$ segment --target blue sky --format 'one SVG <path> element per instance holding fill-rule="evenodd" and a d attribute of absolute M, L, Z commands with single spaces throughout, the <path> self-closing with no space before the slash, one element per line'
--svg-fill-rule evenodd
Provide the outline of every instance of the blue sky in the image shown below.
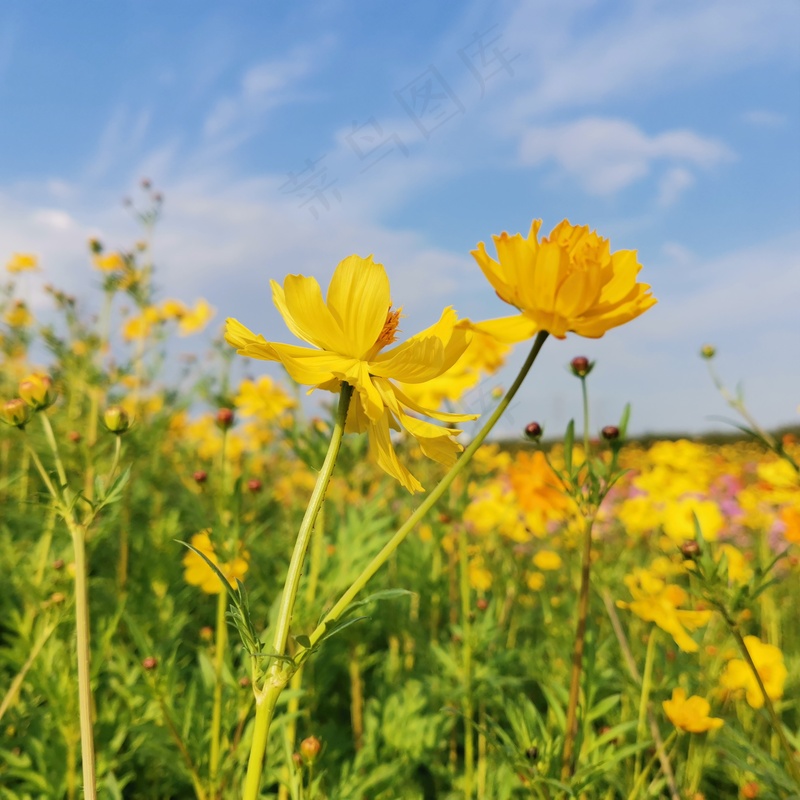
<path fill-rule="evenodd" d="M 697 431 L 721 426 L 711 417 L 726 413 L 696 353 L 705 341 L 718 345 L 718 369 L 731 385 L 742 380 L 750 407 L 767 426 L 797 421 L 800 389 L 800 7 L 795 0 L 676 0 L 613 2 L 538 0 L 488 3 L 264 2 L 131 2 L 9 3 L 0 6 L 0 261 L 15 251 L 38 252 L 44 270 L 40 279 L 92 297 L 85 239 L 98 234 L 110 248 L 130 246 L 138 232 L 120 202 L 147 175 L 165 195 L 164 215 L 155 240 L 163 296 L 210 298 L 221 320 L 231 315 L 276 341 L 290 339 L 270 301 L 268 280 L 291 272 L 315 275 L 324 285 L 338 261 L 353 251 L 385 263 L 409 334 L 432 322 L 446 304 L 475 320 L 505 314 L 468 252 L 501 230 L 527 232 L 533 218 L 542 217 L 547 231 L 563 218 L 594 227 L 617 249 L 635 249 L 660 304 L 640 319 L 597 340 L 550 341 L 505 423 L 509 433 L 534 418 L 556 431 L 579 410 L 578 388 L 563 367 L 575 354 L 599 359 L 591 380 L 596 426 L 615 420 L 625 402 L 633 402 L 633 431 Z M 505 371 L 469 400 L 478 407 L 491 386 L 509 383 L 524 354 L 520 346 Z M 43 310 L 48 302 L 33 286 L 34 300 Z"/>

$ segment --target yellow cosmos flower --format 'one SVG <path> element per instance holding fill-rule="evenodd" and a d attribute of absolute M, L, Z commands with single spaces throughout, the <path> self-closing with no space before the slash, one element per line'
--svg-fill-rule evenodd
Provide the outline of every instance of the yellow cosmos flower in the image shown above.
<path fill-rule="evenodd" d="M 213 317 L 216 312 L 214 308 L 204 299 L 199 299 L 193 308 L 185 311 L 179 322 L 179 335 L 184 336 L 199 332 L 204 328 Z"/>
<path fill-rule="evenodd" d="M 562 340 L 570 331 L 586 337 L 599 338 L 608 330 L 629 322 L 656 303 L 649 286 L 635 281 L 640 268 L 635 251 L 627 250 L 611 253 L 608 240 L 589 230 L 588 226 L 573 226 L 566 220 L 560 222 L 548 237 L 537 241 L 542 220 L 534 220 L 527 239 L 520 234 L 493 236 L 498 256 L 497 260 L 490 258 L 482 241 L 472 253 L 486 277 L 502 300 L 516 307 L 521 313 L 516 316 L 482 322 L 479 327 L 506 342 L 520 342 L 543 330 Z"/>
<path fill-rule="evenodd" d="M 6 265 L 6 270 L 10 273 L 18 273 L 26 271 L 34 271 L 38 269 L 38 256 L 27 253 L 13 253 Z"/>
<path fill-rule="evenodd" d="M 562 560 L 558 553 L 548 550 L 543 550 L 536 553 L 533 558 L 533 562 L 536 567 L 543 572 L 550 571 L 554 571 L 560 569 L 562 565 Z"/>
<path fill-rule="evenodd" d="M 768 697 L 773 701 L 781 698 L 788 673 L 781 650 L 775 646 L 761 642 L 756 636 L 745 636 L 744 642 L 764 685 Z M 764 699 L 755 677 L 749 665 L 742 659 L 732 659 L 728 663 L 720 679 L 721 687 L 730 690 L 744 690 L 747 702 L 753 708 L 758 709 L 764 705 Z"/>
<path fill-rule="evenodd" d="M 399 460 L 391 443 L 390 430 L 406 429 L 416 439 L 425 456 L 450 466 L 463 448 L 452 438 L 460 432 L 408 415 L 408 410 L 447 422 L 475 419 L 475 415 L 446 414 L 429 410 L 408 397 L 392 380 L 418 384 L 439 376 L 454 364 L 469 344 L 469 332 L 457 326 L 457 314 L 450 308 L 445 309 L 437 323 L 391 350 L 383 349 L 394 342 L 401 312 L 391 310 L 390 282 L 383 266 L 374 262 L 371 256 L 365 259 L 353 254 L 337 265 L 324 300 L 317 280 L 300 275 L 287 275 L 283 286 L 271 281 L 273 300 L 292 333 L 313 347 L 268 342 L 233 318 L 226 322 L 226 340 L 243 356 L 281 362 L 296 382 L 338 393 L 342 381 L 354 386 L 354 398 L 348 413 L 346 429 L 352 432 L 368 432 L 371 451 L 381 468 L 413 492 L 422 490 L 422 485 Z"/>
<path fill-rule="evenodd" d="M 104 255 L 96 252 L 93 256 L 93 263 L 96 268 L 103 272 L 112 272 L 124 270 L 126 265 L 125 257 L 118 252 L 112 252 Z"/>
<path fill-rule="evenodd" d="M 15 300 L 12 306 L 6 312 L 4 319 L 7 324 L 12 328 L 24 328 L 33 325 L 34 318 L 24 301 L 20 300 Z"/>
<path fill-rule="evenodd" d="M 674 689 L 671 699 L 663 701 L 662 705 L 667 716 L 674 726 L 680 730 L 692 733 L 701 733 L 720 728 L 724 723 L 723 719 L 709 717 L 710 706 L 709 702 L 700 696 L 694 695 L 687 699 L 685 690 L 679 687 Z"/>
<path fill-rule="evenodd" d="M 246 550 L 226 562 L 220 562 L 210 538 L 210 528 L 192 536 L 190 542 L 193 547 L 202 553 L 218 567 L 230 584 L 234 583 L 236 579 L 242 579 L 249 568 L 249 555 Z M 183 558 L 184 572 L 184 579 L 188 584 L 199 587 L 204 592 L 208 594 L 219 594 L 223 589 L 222 583 L 216 574 L 208 565 L 203 558 L 193 551 L 188 551 Z"/>
<path fill-rule="evenodd" d="M 284 412 L 296 406 L 296 401 L 268 376 L 262 376 L 257 381 L 245 380 L 241 382 L 238 393 L 234 399 L 234 403 L 244 417 L 254 417 L 262 421 L 269 421 L 281 416 Z"/>
<path fill-rule="evenodd" d="M 688 633 L 708 623 L 712 615 L 712 611 L 699 611 L 679 608 L 687 603 L 688 595 L 680 586 L 667 584 L 648 570 L 637 568 L 633 573 L 625 577 L 624 581 L 634 599 L 629 603 L 617 600 L 617 607 L 628 609 L 645 621 L 653 622 L 672 636 L 679 648 L 685 652 L 697 652 L 698 646 Z"/>

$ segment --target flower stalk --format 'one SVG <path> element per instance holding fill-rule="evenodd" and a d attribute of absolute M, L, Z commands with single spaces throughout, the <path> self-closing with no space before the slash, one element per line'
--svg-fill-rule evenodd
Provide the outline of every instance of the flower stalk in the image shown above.
<path fill-rule="evenodd" d="M 291 558 L 281 599 L 272 647 L 273 662 L 269 669 L 263 686 L 259 687 L 254 683 L 256 710 L 254 733 L 245 781 L 244 800 L 256 800 L 259 793 L 267 746 L 270 726 L 278 698 L 298 667 L 298 663 L 285 660 L 291 622 L 305 558 L 318 515 L 322 506 L 340 448 L 353 389 L 350 384 L 343 381 L 334 426 L 329 447 L 301 525 Z"/>

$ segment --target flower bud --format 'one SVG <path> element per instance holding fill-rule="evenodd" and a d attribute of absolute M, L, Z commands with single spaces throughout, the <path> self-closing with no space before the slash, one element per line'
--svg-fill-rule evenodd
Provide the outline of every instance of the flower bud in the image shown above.
<path fill-rule="evenodd" d="M 97 255 L 101 254 L 103 250 L 103 246 L 100 240 L 95 237 L 89 239 L 88 243 L 91 254 Z"/>
<path fill-rule="evenodd" d="M 476 606 L 479 611 L 485 611 L 488 607 L 489 603 L 486 598 L 478 598 L 476 602 Z"/>
<path fill-rule="evenodd" d="M 313 764 L 316 760 L 322 748 L 321 741 L 316 737 L 312 736 L 304 739 L 300 744 L 299 751 L 304 760 L 309 764 Z"/>
<path fill-rule="evenodd" d="M 120 406 L 113 405 L 107 408 L 104 414 L 103 420 L 105 425 L 109 432 L 120 435 L 128 430 L 130 426 L 130 419 L 128 413 Z"/>
<path fill-rule="evenodd" d="M 214 634 L 214 630 L 209 626 L 203 626 L 199 632 L 201 639 L 205 641 L 212 641 Z"/>
<path fill-rule="evenodd" d="M 594 362 L 590 362 L 588 358 L 584 356 L 577 356 L 570 361 L 570 368 L 574 375 L 581 378 L 585 377 L 590 373 L 594 366 Z"/>
<path fill-rule="evenodd" d="M 256 478 L 252 478 L 247 481 L 247 487 L 250 492 L 255 493 L 261 491 L 262 487 L 262 482 Z"/>
<path fill-rule="evenodd" d="M 619 438 L 620 434 L 620 431 L 618 427 L 613 425 L 607 425 L 602 428 L 601 434 L 604 439 L 608 441 L 613 441 Z"/>
<path fill-rule="evenodd" d="M 714 346 L 707 344 L 701 348 L 700 354 L 703 359 L 709 360 L 713 358 L 716 354 L 716 350 Z"/>
<path fill-rule="evenodd" d="M 533 421 L 527 424 L 524 430 L 525 435 L 527 438 L 535 441 L 540 439 L 543 433 L 543 430 L 541 426 L 538 422 Z"/>
<path fill-rule="evenodd" d="M 239 678 L 238 684 L 242 688 L 248 688 L 251 684 L 251 679 L 247 676 L 243 676 Z"/>
<path fill-rule="evenodd" d="M 142 666 L 145 670 L 150 671 L 156 668 L 158 662 L 156 658 L 152 656 L 147 656 L 142 661 Z"/>
<path fill-rule="evenodd" d="M 39 411 L 47 408 L 53 404 L 57 398 L 57 393 L 49 376 L 42 374 L 35 373 L 28 376 L 21 381 L 19 385 L 19 393 L 21 398 L 35 411 Z"/>
<path fill-rule="evenodd" d="M 198 484 L 203 484 L 207 481 L 208 475 L 205 470 L 196 470 L 193 474 L 194 481 Z"/>
<path fill-rule="evenodd" d="M 223 407 L 218 410 L 216 416 L 216 423 L 219 428 L 223 430 L 228 430 L 234 425 L 234 412 L 229 408 Z"/>
<path fill-rule="evenodd" d="M 52 568 L 57 571 L 63 570 L 65 563 L 63 559 L 56 559 L 52 564 Z"/>
<path fill-rule="evenodd" d="M 81 433 L 77 431 L 73 430 L 67 433 L 67 437 L 70 442 L 76 444 L 80 442 L 82 438 Z"/>
<path fill-rule="evenodd" d="M 701 552 L 698 542 L 694 540 L 685 540 L 680 549 L 684 559 L 693 560 L 699 556 Z"/>
<path fill-rule="evenodd" d="M 24 428 L 25 424 L 31 419 L 31 410 L 28 404 L 21 398 L 15 398 L 5 402 L 0 410 L 0 417 L 5 423 L 18 428 Z"/>

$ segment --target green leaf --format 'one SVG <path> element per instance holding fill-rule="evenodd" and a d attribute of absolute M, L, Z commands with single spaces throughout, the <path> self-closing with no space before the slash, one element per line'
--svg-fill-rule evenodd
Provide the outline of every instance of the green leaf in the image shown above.
<path fill-rule="evenodd" d="M 568 423 L 564 439 L 564 458 L 567 474 L 572 475 L 572 454 L 574 442 L 575 430 L 575 423 L 573 419 Z"/>

